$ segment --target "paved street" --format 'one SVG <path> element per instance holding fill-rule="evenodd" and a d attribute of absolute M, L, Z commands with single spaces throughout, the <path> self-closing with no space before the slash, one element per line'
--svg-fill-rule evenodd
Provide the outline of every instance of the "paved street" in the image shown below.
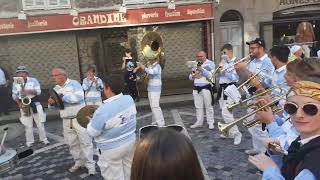
<path fill-rule="evenodd" d="M 250 134 L 243 127 L 239 128 L 243 134 L 243 140 L 241 144 L 237 146 L 233 145 L 233 139 L 221 139 L 220 134 L 217 128 L 213 130 L 209 130 L 207 125 L 205 124 L 204 128 L 190 129 L 189 127 L 195 120 L 195 111 L 193 105 L 189 103 L 181 103 L 179 104 L 169 105 L 163 106 L 163 110 L 166 122 L 166 124 L 180 124 L 185 126 L 188 134 L 191 138 L 205 168 L 203 173 L 211 179 L 246 179 L 251 180 L 260 178 L 256 170 L 247 160 L 247 156 L 244 152 L 246 148 L 251 148 Z M 75 173 L 70 173 L 66 170 L 73 165 L 73 161 L 67 147 L 63 142 L 62 128 L 62 124 L 61 120 L 51 120 L 46 123 L 46 128 L 50 142 L 48 146 L 38 143 L 33 147 L 35 151 L 34 155 L 28 157 L 20 161 L 15 168 L 1 174 L 0 178 L 7 179 L 32 179 L 36 180 L 45 179 L 102 179 L 101 175 L 92 176 L 88 176 L 85 168 Z M 138 128 L 151 123 L 151 114 L 149 108 L 138 108 Z M 26 148 L 24 146 L 25 139 L 23 134 L 20 137 L 12 141 L 6 142 L 6 146 L 16 148 L 21 151 Z M 221 118 L 221 114 L 218 106 L 216 104 L 215 109 L 215 114 L 216 124 Z M 237 116 L 241 115 L 241 112 L 237 112 Z M 36 139 L 39 135 L 35 134 Z M 97 156 L 94 157 L 97 161 Z M 96 171 L 99 171 L 98 166 Z"/>

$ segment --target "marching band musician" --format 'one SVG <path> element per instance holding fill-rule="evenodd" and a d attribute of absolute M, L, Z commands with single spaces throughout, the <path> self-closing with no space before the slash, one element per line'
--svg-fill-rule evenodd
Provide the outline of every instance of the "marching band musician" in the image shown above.
<path fill-rule="evenodd" d="M 292 87 L 287 96 L 287 101 L 284 106 L 284 110 L 288 113 L 294 126 L 301 135 L 294 141 L 292 143 L 288 149 L 288 154 L 283 157 L 273 152 L 270 152 L 271 158 L 264 154 L 260 154 L 253 156 L 249 156 L 249 161 L 263 171 L 263 175 L 262 179 L 283 180 L 281 179 L 308 180 L 313 180 L 320 179 L 320 168 L 319 164 L 320 150 L 320 95 L 320 80 L 319 73 L 307 77 L 313 81 L 299 81 Z"/>
<path fill-rule="evenodd" d="M 226 124 L 227 123 L 232 122 L 234 121 L 234 117 L 232 113 L 228 110 L 227 105 L 227 96 L 223 94 L 223 90 L 227 88 L 230 85 L 236 85 L 239 79 L 239 77 L 236 72 L 234 68 L 233 68 L 228 71 L 225 71 L 221 73 L 218 77 L 219 81 L 219 87 L 217 97 L 218 100 L 219 98 L 219 102 L 222 112 L 222 116 Z M 228 68 L 233 66 L 236 59 L 236 57 L 234 57 L 233 50 L 233 46 L 230 44 L 226 44 L 221 48 L 222 56 L 221 62 L 219 66 L 221 67 L 220 69 Z M 230 129 L 228 133 L 230 137 L 234 138 L 234 144 L 237 145 L 241 143 L 242 134 L 240 132 L 237 126 L 235 125 Z M 221 135 L 222 139 L 227 137 L 222 134 Z"/>
<path fill-rule="evenodd" d="M 296 139 L 299 134 L 288 119 L 288 113 L 273 114 L 269 107 L 268 111 L 261 111 L 257 112 L 256 118 L 261 122 L 266 124 L 266 127 L 268 131 L 269 136 L 273 139 L 277 139 L 279 141 L 280 145 L 283 149 L 288 149 L 289 145 Z M 289 87 L 283 84 L 286 83 L 285 75 L 287 72 L 287 66 L 288 58 L 290 51 L 288 47 L 283 45 L 273 47 L 270 51 L 272 64 L 275 66 L 275 71 L 271 79 L 265 80 L 265 83 L 272 87 L 276 86 L 281 88 L 286 92 L 288 91 Z M 284 92 L 279 92 L 279 89 L 274 89 L 271 93 L 275 98 L 279 97 L 284 96 Z M 266 103 L 266 98 L 272 98 L 268 95 L 259 99 L 257 102 L 261 107 L 265 104 L 260 101 L 265 101 Z M 286 100 L 280 100 L 276 108 L 283 109 L 284 102 L 282 102 Z"/>
<path fill-rule="evenodd" d="M 45 130 L 44 123 L 46 120 L 46 115 L 43 110 L 43 108 L 39 101 L 39 95 L 41 94 L 41 90 L 39 82 L 36 78 L 29 77 L 29 72 L 25 66 L 20 66 L 16 69 L 16 73 L 18 77 L 22 77 L 24 82 L 19 83 L 15 82 L 13 83 L 12 94 L 13 99 L 17 104 L 20 109 L 21 114 L 20 121 L 25 127 L 26 140 L 26 144 L 29 148 L 34 143 L 33 126 L 33 120 L 34 120 L 39 130 L 39 138 L 44 144 L 48 144 L 49 142 L 46 136 L 46 132 Z M 23 105 L 21 101 L 23 97 L 31 97 L 31 101 L 30 105 Z"/>
<path fill-rule="evenodd" d="M 124 84 L 121 82 L 117 82 L 120 78 L 116 76 L 103 78 L 104 88 L 104 92 L 106 99 L 103 104 L 95 112 L 87 127 L 88 134 L 93 137 L 97 144 L 97 148 L 99 149 L 99 159 L 98 163 L 103 177 L 108 180 L 130 180 L 130 175 L 131 167 L 135 145 L 136 133 L 135 135 L 136 125 L 136 107 L 133 99 L 131 96 L 122 94 Z"/>
<path fill-rule="evenodd" d="M 203 127 L 204 115 L 204 108 L 203 108 L 205 105 L 206 112 L 207 122 L 209 126 L 209 129 L 214 129 L 214 112 L 212 104 L 213 98 L 212 100 L 211 87 L 210 81 L 211 81 L 213 74 L 215 70 L 215 65 L 213 61 L 207 59 L 206 54 L 204 51 L 199 51 L 196 56 L 198 64 L 197 68 L 193 69 L 194 73 L 189 74 L 189 80 L 193 80 L 194 82 L 193 94 L 195 107 L 196 109 L 196 116 L 197 120 L 194 124 L 189 127 L 191 128 Z"/>
<path fill-rule="evenodd" d="M 148 96 L 150 105 L 152 112 L 152 121 L 153 125 L 155 123 L 159 126 L 164 126 L 165 124 L 164 118 L 163 115 L 161 108 L 159 104 L 161 92 L 161 88 L 162 84 L 161 77 L 162 69 L 160 65 L 157 61 L 157 59 L 154 59 L 149 61 L 150 65 L 146 68 L 143 64 L 139 63 L 139 67 L 147 73 L 149 77 L 148 86 Z"/>
<path fill-rule="evenodd" d="M 290 51 L 291 53 L 289 57 L 289 61 L 294 61 L 292 60 L 300 59 L 304 58 L 304 53 L 302 47 L 298 45 L 295 45 L 291 47 Z"/>
<path fill-rule="evenodd" d="M 265 44 L 264 40 L 260 38 L 256 38 L 256 39 L 246 43 L 249 45 L 249 49 L 250 53 L 254 58 L 247 66 L 246 63 L 240 63 L 235 66 L 236 70 L 244 72 L 249 77 L 251 77 L 259 72 L 259 78 L 272 77 L 274 71 L 274 67 L 271 62 L 270 58 L 268 56 L 265 52 Z M 266 139 L 268 136 L 267 132 L 263 131 L 261 124 L 258 124 L 248 129 L 251 135 L 252 135 L 252 139 L 253 149 L 247 150 L 246 151 L 247 154 L 255 154 L 261 152 L 265 152 L 265 149 L 263 145 L 263 139 Z M 247 89 L 251 95 L 258 89 L 262 89 L 264 85 L 262 81 L 255 78 L 249 82 L 254 87 Z M 255 116 L 250 116 L 252 117 L 247 118 L 248 121 L 252 121 Z M 252 112 L 253 110 L 251 107 L 247 112 Z M 247 102 L 250 104 L 253 102 Z"/>
<path fill-rule="evenodd" d="M 68 170 L 71 172 L 75 172 L 80 168 L 85 166 L 88 170 L 88 175 L 93 175 L 96 173 L 95 168 L 95 162 L 93 159 L 93 147 L 92 140 L 89 136 L 85 128 L 81 127 L 77 122 L 76 115 L 81 108 L 85 106 L 84 97 L 84 93 L 80 83 L 78 81 L 69 79 L 66 70 L 61 67 L 59 68 L 54 68 L 52 71 L 52 77 L 56 84 L 54 89 L 60 96 L 64 105 L 64 109 L 60 110 L 60 115 L 63 120 L 63 131 L 65 143 L 69 145 L 70 152 L 75 162 L 75 164 Z M 54 99 L 51 96 L 48 100 L 49 105 L 56 103 Z"/>
<path fill-rule="evenodd" d="M 103 89 L 103 84 L 101 79 L 100 78 L 95 76 L 96 71 L 96 67 L 94 64 L 90 64 L 88 67 L 87 72 L 87 77 L 83 79 L 82 87 L 83 87 L 85 98 L 86 105 L 98 105 L 98 106 L 102 104 L 101 92 Z"/>

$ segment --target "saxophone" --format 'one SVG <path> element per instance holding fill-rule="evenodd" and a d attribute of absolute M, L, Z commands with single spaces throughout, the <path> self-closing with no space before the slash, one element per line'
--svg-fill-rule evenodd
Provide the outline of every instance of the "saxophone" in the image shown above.
<path fill-rule="evenodd" d="M 30 106 L 31 102 L 31 98 L 26 95 L 23 95 L 22 93 L 24 90 L 25 82 L 24 84 L 24 79 L 21 77 L 14 77 L 14 82 L 15 82 L 20 85 L 21 91 L 20 90 L 20 95 L 19 99 L 21 100 L 21 107 L 20 107 L 23 112 L 24 116 L 31 116 L 31 111 Z"/>

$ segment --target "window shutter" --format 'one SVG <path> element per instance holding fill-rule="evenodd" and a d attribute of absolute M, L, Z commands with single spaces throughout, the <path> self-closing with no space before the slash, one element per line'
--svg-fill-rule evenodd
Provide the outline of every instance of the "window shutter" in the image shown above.
<path fill-rule="evenodd" d="M 22 0 L 23 9 L 25 10 L 40 9 L 45 9 L 45 0 Z"/>

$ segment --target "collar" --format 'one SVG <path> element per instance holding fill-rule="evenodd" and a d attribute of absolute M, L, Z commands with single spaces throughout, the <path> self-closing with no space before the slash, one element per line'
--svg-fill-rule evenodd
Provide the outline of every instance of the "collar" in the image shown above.
<path fill-rule="evenodd" d="M 155 61 L 152 65 L 150 62 L 150 65 L 155 66 L 158 62 L 159 61 Z"/>
<path fill-rule="evenodd" d="M 233 57 L 231 60 L 233 63 L 235 61 L 237 57 Z"/>
<path fill-rule="evenodd" d="M 320 135 L 316 135 L 305 139 L 303 139 L 298 142 L 302 145 L 306 144 L 312 140 L 320 136 Z"/>
<path fill-rule="evenodd" d="M 70 79 L 68 77 L 66 81 L 62 86 L 58 85 L 57 86 L 61 87 L 61 88 L 66 86 L 70 81 Z"/>
<path fill-rule="evenodd" d="M 263 56 L 257 59 L 258 60 L 262 61 L 263 60 L 266 58 L 267 58 L 267 56 L 269 55 L 265 54 Z"/>
<path fill-rule="evenodd" d="M 105 103 L 107 103 L 115 100 L 123 96 L 123 95 L 121 92 L 120 94 L 113 96 L 103 101 Z"/>
<path fill-rule="evenodd" d="M 286 70 L 286 65 L 285 65 L 281 67 L 277 69 L 276 68 L 276 72 L 280 73 L 281 72 L 285 70 Z"/>

